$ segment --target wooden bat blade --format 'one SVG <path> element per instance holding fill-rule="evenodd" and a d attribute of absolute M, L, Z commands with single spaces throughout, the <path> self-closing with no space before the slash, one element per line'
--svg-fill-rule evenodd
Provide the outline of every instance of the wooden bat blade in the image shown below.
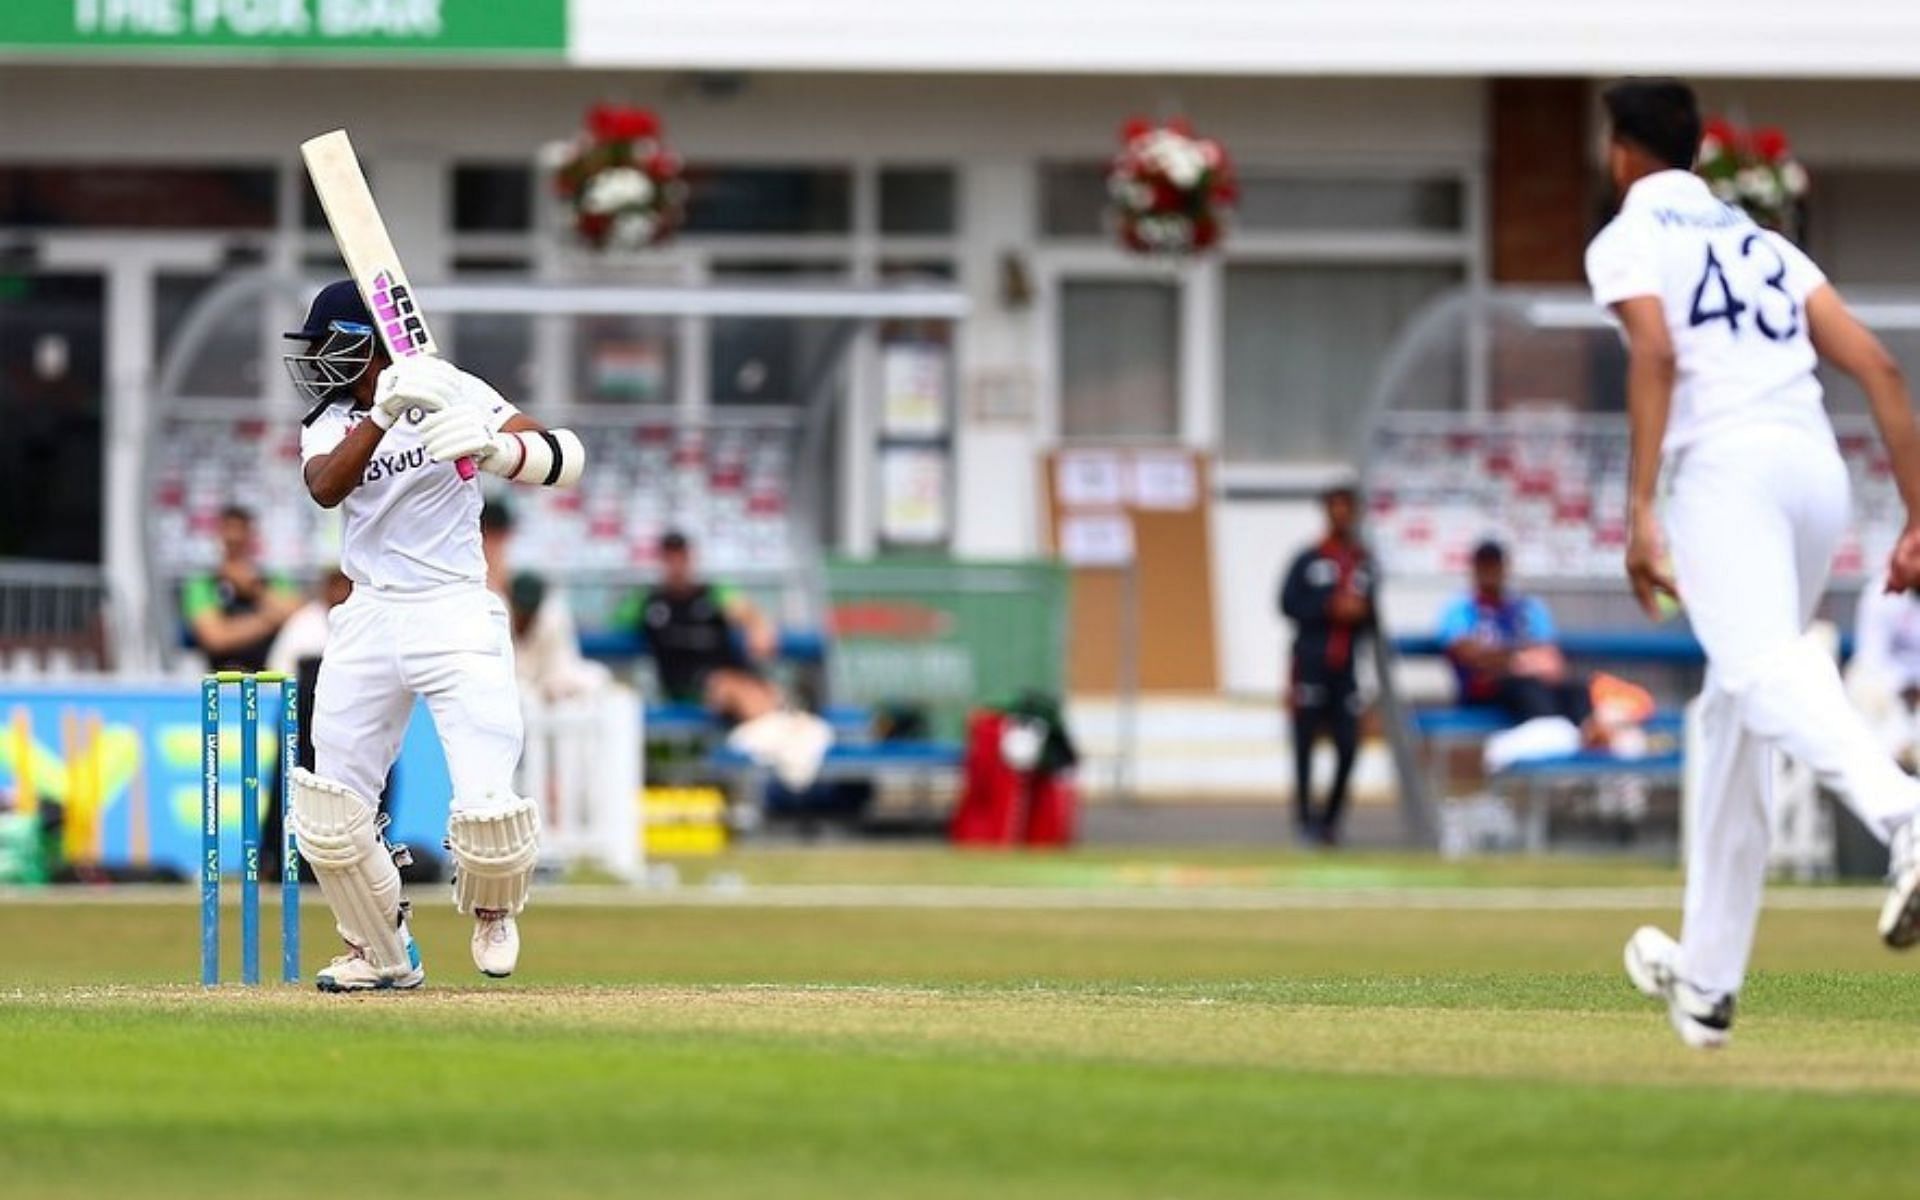
<path fill-rule="evenodd" d="M 436 353 L 438 348 L 427 326 L 346 131 L 336 130 L 305 141 L 300 149 L 315 189 L 348 270 L 374 318 L 374 324 L 391 357 L 397 360 L 415 355 Z"/>

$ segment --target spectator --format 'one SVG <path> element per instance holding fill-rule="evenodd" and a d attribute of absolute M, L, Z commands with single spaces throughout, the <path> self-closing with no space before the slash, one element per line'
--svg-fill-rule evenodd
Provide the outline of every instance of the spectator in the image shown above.
<path fill-rule="evenodd" d="M 523 693 L 532 693 L 549 702 L 589 695 L 609 683 L 612 676 L 603 665 L 587 660 L 581 652 L 574 620 L 564 592 L 547 586 L 546 581 L 535 573 L 523 572 L 513 576 L 507 593 L 517 674 Z"/>
<path fill-rule="evenodd" d="M 1887 748 L 1910 774 L 1920 768 L 1920 598 L 1911 593 L 1887 593 L 1884 578 L 1872 581 L 1861 592 L 1856 613 L 1854 655 L 1847 669 L 1846 680 L 1852 701 L 1881 735 Z"/>
<path fill-rule="evenodd" d="M 298 677 L 322 656 L 327 636 L 331 610 L 348 598 L 352 589 L 352 581 L 337 566 L 329 568 L 322 573 L 313 597 L 289 617 L 275 636 L 265 657 L 265 669 Z"/>
<path fill-rule="evenodd" d="M 487 587 L 503 598 L 509 598 L 511 578 L 507 549 L 510 542 L 515 522 L 511 511 L 504 503 L 497 500 L 487 500 L 483 505 L 480 517 L 482 549 L 487 571 Z"/>
<path fill-rule="evenodd" d="M 549 587 L 545 579 L 531 572 L 511 573 L 510 550 L 515 524 L 511 510 L 502 502 L 491 500 L 484 504 L 480 519 L 483 555 L 486 563 L 488 586 L 507 601 L 515 654 L 516 675 L 523 694 L 550 701 L 586 695 L 611 681 L 611 672 L 581 655 L 576 625 L 564 589 Z"/>
<path fill-rule="evenodd" d="M 1328 489 L 1322 498 L 1327 528 L 1324 537 L 1294 558 L 1281 588 L 1280 609 L 1295 625 L 1288 699 L 1292 714 L 1296 788 L 1296 826 L 1301 840 L 1335 845 L 1358 746 L 1362 701 L 1354 669 L 1358 644 L 1374 627 L 1376 573 L 1374 565 L 1358 534 L 1358 496 L 1351 486 Z M 1313 753 L 1323 735 L 1333 742 L 1336 758 L 1333 780 L 1324 808 L 1316 811 L 1311 794 Z"/>
<path fill-rule="evenodd" d="M 1441 616 L 1439 635 L 1457 675 L 1462 703 L 1497 706 L 1517 725 L 1541 718 L 1562 718 L 1586 732 L 1593 708 L 1586 680 L 1570 678 L 1564 657 L 1556 644 L 1556 631 L 1549 609 L 1540 599 L 1507 591 L 1507 553 L 1498 542 L 1487 541 L 1472 553 L 1472 589 L 1449 604 Z"/>
<path fill-rule="evenodd" d="M 662 581 L 643 598 L 633 619 L 651 650 L 662 692 L 671 700 L 699 704 L 734 728 L 728 742 L 755 761 L 773 767 L 785 785 L 797 791 L 811 785 L 833 737 L 829 726 L 812 714 L 787 711 L 781 691 L 762 671 L 778 653 L 778 630 L 747 597 L 729 588 L 701 581 L 694 569 L 691 542 L 682 533 L 670 532 L 661 540 Z"/>
<path fill-rule="evenodd" d="M 264 669 L 270 647 L 278 630 L 302 604 L 299 594 L 285 578 L 267 576 L 257 562 L 257 532 L 253 514 L 242 506 L 230 505 L 221 511 L 219 522 L 222 562 L 214 572 L 189 578 L 182 589 L 181 610 L 194 641 L 213 670 L 257 671 Z"/>

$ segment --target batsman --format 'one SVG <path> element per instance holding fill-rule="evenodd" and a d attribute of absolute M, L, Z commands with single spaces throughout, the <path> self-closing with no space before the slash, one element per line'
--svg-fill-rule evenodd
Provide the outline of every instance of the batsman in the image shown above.
<path fill-rule="evenodd" d="M 318 988 L 331 992 L 418 988 L 426 976 L 411 932 L 394 853 L 385 841 L 376 802 L 418 697 L 426 702 L 445 752 L 453 786 L 446 842 L 454 864 L 453 900 L 458 911 L 473 915 L 472 957 L 480 973 L 497 979 L 513 973 L 520 948 L 515 918 L 526 903 L 540 835 L 537 807 L 512 787 L 524 740 L 507 610 L 488 588 L 480 535 L 481 490 L 456 468 L 462 458 L 510 482 L 565 487 L 578 481 L 586 458 L 579 438 L 567 430 L 548 430 L 522 414 L 487 383 L 434 356 L 390 360 L 354 282 L 343 279 L 317 294 L 303 327 L 286 335 L 303 345 L 283 358 L 296 385 L 314 404 L 303 420 L 301 447 L 305 486 L 320 506 L 344 510 L 341 568 L 353 581 L 352 597 L 333 610 L 311 718 L 316 770 L 294 775 L 293 824 L 298 844 L 331 907 L 348 951 L 317 973 Z"/>

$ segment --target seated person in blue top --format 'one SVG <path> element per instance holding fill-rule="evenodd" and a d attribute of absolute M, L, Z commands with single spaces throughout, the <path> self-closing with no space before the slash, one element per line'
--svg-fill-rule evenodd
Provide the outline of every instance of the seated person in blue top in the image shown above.
<path fill-rule="evenodd" d="M 732 727 L 728 745 L 773 770 L 788 787 L 797 791 L 812 785 L 832 740 L 831 728 L 816 715 L 788 710 L 780 690 L 760 669 L 778 652 L 778 631 L 742 593 L 701 579 L 695 570 L 691 541 L 680 532 L 669 532 L 660 540 L 661 581 L 615 620 L 634 624 L 651 653 L 662 692 L 673 702 L 698 703 Z"/>
<path fill-rule="evenodd" d="M 1507 589 L 1507 555 L 1500 543 L 1489 541 L 1478 546 L 1472 556 L 1472 589 L 1449 604 L 1440 619 L 1439 638 L 1456 672 L 1462 703 L 1498 707 L 1517 725 L 1543 717 L 1563 717 L 1595 739 L 1588 680 L 1570 677 L 1550 612 L 1540 598 L 1512 593 Z"/>

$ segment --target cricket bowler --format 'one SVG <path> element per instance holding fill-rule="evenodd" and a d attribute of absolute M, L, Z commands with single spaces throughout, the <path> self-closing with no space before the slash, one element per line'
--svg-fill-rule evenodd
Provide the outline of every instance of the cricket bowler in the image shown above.
<path fill-rule="evenodd" d="M 538 853 L 539 819 L 535 804 L 512 790 L 524 736 L 505 604 L 486 587 L 479 524 L 481 490 L 455 469 L 462 457 L 511 482 L 565 487 L 579 480 L 586 458 L 579 438 L 567 430 L 545 430 L 478 378 L 430 355 L 391 362 L 353 281 L 343 279 L 317 294 L 303 327 L 286 335 L 304 345 L 283 358 L 296 386 L 313 402 L 300 438 L 305 484 L 316 503 L 345 511 L 341 568 L 354 582 L 351 598 L 333 610 L 311 718 L 316 770 L 294 774 L 294 828 L 300 852 L 312 868 L 349 950 L 317 973 L 317 987 L 329 993 L 418 988 L 425 980 L 393 854 L 383 838 L 376 800 L 403 738 L 417 696 L 426 700 L 453 780 L 447 843 L 454 865 L 453 903 L 475 921 L 470 949 L 477 969 L 495 979 L 513 973 L 520 948 L 515 916 L 524 906 Z"/>
<path fill-rule="evenodd" d="M 1615 316 L 1627 341 L 1630 469 L 1626 571 L 1639 604 L 1655 616 L 1665 596 L 1682 602 L 1709 661 L 1700 710 L 1705 764 L 1688 850 L 1681 940 L 1650 927 L 1636 931 L 1624 951 L 1627 971 L 1642 993 L 1667 1005 L 1674 1028 L 1689 1047 L 1717 1047 L 1727 1042 L 1753 942 L 1767 867 L 1775 751 L 1783 751 L 1810 769 L 1890 848 L 1892 886 L 1879 918 L 1879 934 L 1894 949 L 1920 941 L 1920 854 L 1915 853 L 1920 782 L 1905 776 L 1847 699 L 1833 658 L 1804 637 L 1850 517 L 1849 482 L 1814 371 L 1822 358 L 1859 381 L 1887 448 L 1908 521 L 1891 555 L 1888 589 L 1905 591 L 1920 583 L 1920 441 L 1898 363 L 1852 314 L 1815 264 L 1789 240 L 1718 200 L 1691 170 L 1703 131 L 1694 93 L 1680 81 L 1629 79 L 1606 90 L 1609 171 L 1622 198 L 1618 214 L 1591 242 L 1585 264 L 1595 300 Z M 1667 479 L 1663 521 L 1656 517 L 1656 488 L 1664 462 Z"/>

